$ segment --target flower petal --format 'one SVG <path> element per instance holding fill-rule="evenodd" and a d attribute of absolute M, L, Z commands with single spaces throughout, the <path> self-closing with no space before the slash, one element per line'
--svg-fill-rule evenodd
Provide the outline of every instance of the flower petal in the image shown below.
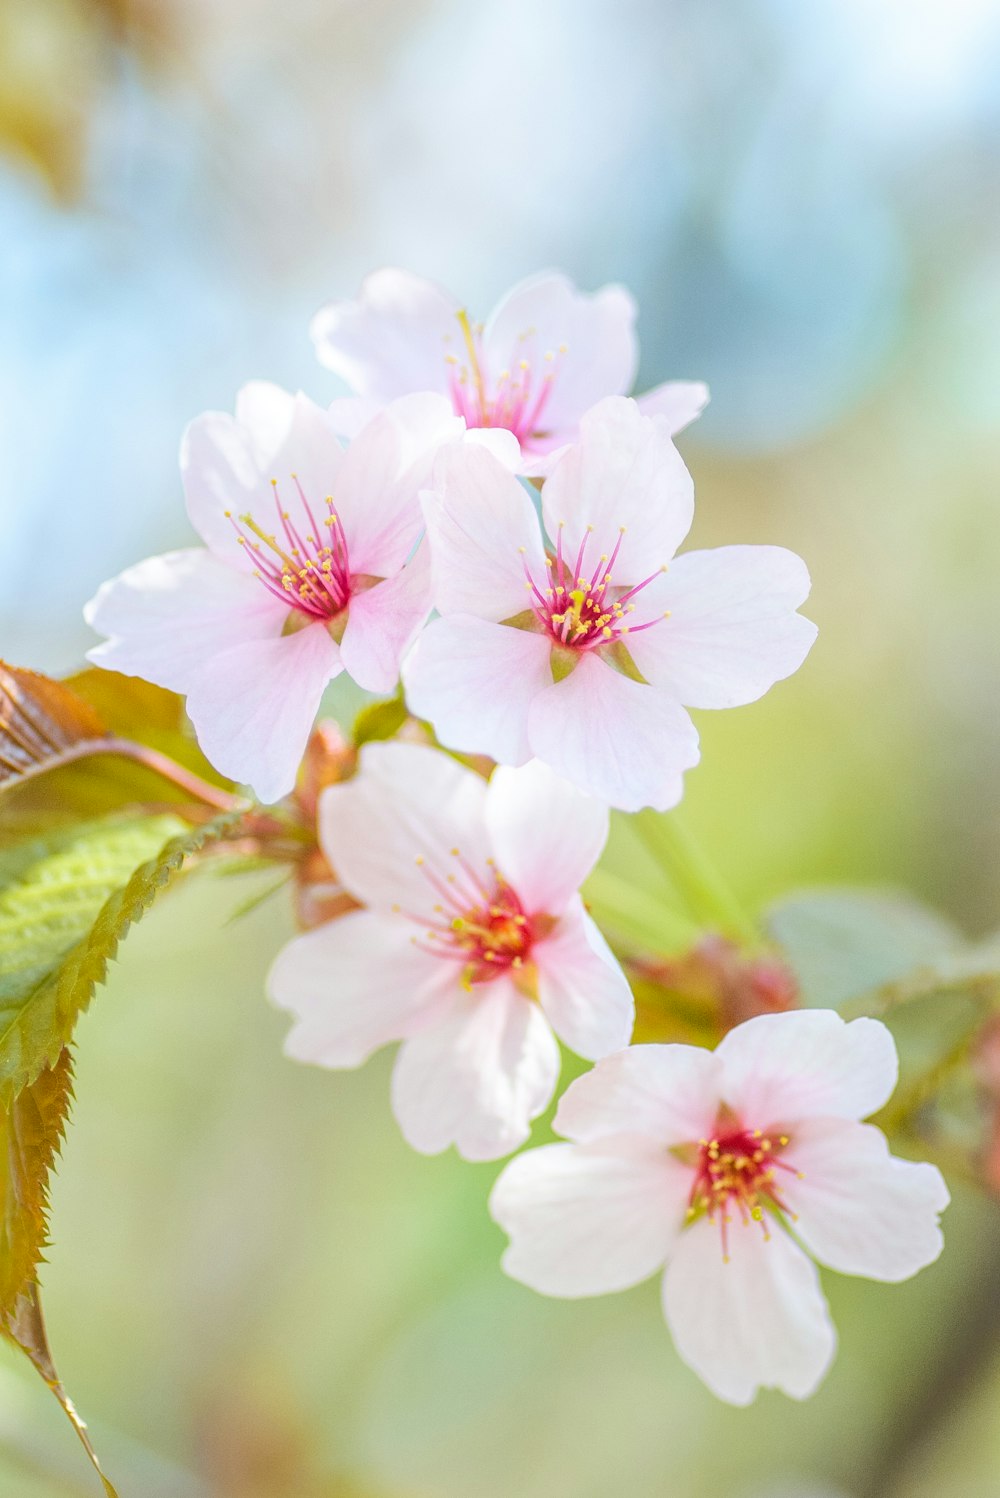
<path fill-rule="evenodd" d="M 661 384 L 636 397 L 636 403 L 642 415 L 663 417 L 666 421 L 671 436 L 676 436 L 700 415 L 710 400 L 708 385 L 698 381 L 670 381 Z"/>
<path fill-rule="evenodd" d="M 517 769 L 500 766 L 492 775 L 486 800 L 486 820 L 500 871 L 516 890 L 526 911 L 556 915 L 565 908 L 598 861 L 607 839 L 609 824 L 607 806 L 580 791 L 537 760 Z"/>
<path fill-rule="evenodd" d="M 676 805 L 683 795 L 682 772 L 698 762 L 698 735 L 685 710 L 660 689 L 628 678 L 593 654 L 584 656 L 565 680 L 546 686 L 531 702 L 526 733 L 531 753 L 589 794 L 625 811 L 634 811 L 648 805 L 663 811 Z"/>
<path fill-rule="evenodd" d="M 536 580 L 546 578 L 545 560 L 537 514 L 524 487 L 494 455 L 479 444 L 467 443 L 440 451 L 435 464 L 431 490 L 422 496 L 432 556 L 435 607 L 444 615 L 461 613 L 498 622 L 521 614 L 531 604 L 525 566 Z"/>
<path fill-rule="evenodd" d="M 378 1047 L 413 1034 L 446 1013 L 455 993 L 454 974 L 441 962 L 412 944 L 412 929 L 405 920 L 365 911 L 352 912 L 293 939 L 278 954 L 267 977 L 267 992 L 274 1003 L 293 1014 L 296 1020 L 285 1041 L 285 1053 L 294 1059 L 332 1068 L 359 1067 Z"/>
<path fill-rule="evenodd" d="M 469 1160 L 493 1160 L 513 1151 L 529 1136 L 531 1120 L 545 1109 L 555 1088 L 560 1062 L 558 1045 L 538 1006 L 518 993 L 508 979 L 500 977 L 462 997 L 445 1020 L 408 1040 L 400 1050 L 392 1078 L 393 1111 L 409 1144 L 422 1153 L 435 1154 L 454 1144 L 460 1155 Z"/>
<path fill-rule="evenodd" d="M 597 926 L 584 909 L 578 896 L 559 919 L 550 936 L 534 945 L 531 952 L 538 971 L 538 992 L 542 1009 L 557 1035 L 576 1054 L 593 1061 L 628 1047 L 634 1025 L 634 1003 L 629 983 Z"/>
<path fill-rule="evenodd" d="M 902 1281 L 936 1260 L 944 1244 L 937 1216 L 949 1204 L 949 1193 L 940 1172 L 933 1165 L 898 1159 L 890 1155 L 887 1141 L 879 1129 L 849 1120 L 823 1118 L 804 1121 L 795 1128 L 792 1143 L 782 1157 L 800 1173 L 802 1178 L 782 1177 L 782 1195 L 796 1215 L 795 1234 L 821 1262 L 840 1272 L 888 1282 Z"/>
<path fill-rule="evenodd" d="M 511 1240 L 502 1258 L 502 1267 L 511 1277 L 546 1295 L 570 1298 L 616 1292 L 641 1282 L 662 1267 L 681 1227 L 691 1173 L 662 1151 L 625 1146 L 615 1150 L 594 1146 L 555 1144 L 525 1151 L 503 1168 L 490 1196 L 489 1212 Z"/>
<path fill-rule="evenodd" d="M 319 361 L 344 379 L 357 394 L 385 402 L 414 391 L 447 391 L 447 354 L 461 337 L 456 315 L 460 308 L 456 300 L 435 285 L 401 269 L 385 268 L 366 277 L 356 299 L 329 303 L 314 316 L 310 331 Z"/>
<path fill-rule="evenodd" d="M 585 542 L 583 569 L 589 576 L 597 564 L 597 553 L 610 551 L 624 531 L 612 574 L 616 584 L 636 584 L 668 564 L 693 521 L 693 483 L 662 418 L 643 417 L 634 401 L 619 397 L 601 401 L 582 418 L 579 440 L 560 461 L 542 488 L 542 506 L 546 529 L 553 539 L 562 525 L 562 553 L 573 561 Z"/>
<path fill-rule="evenodd" d="M 876 1111 L 889 1099 L 897 1081 L 898 1063 L 894 1041 L 888 1029 L 876 1019 L 860 1018 L 847 1023 L 832 1010 L 804 1010 L 753 1017 L 729 1032 L 715 1051 L 724 1067 L 724 1098 L 748 1127 L 768 1128 L 814 1117 L 834 1117 L 858 1119 Z"/>
<path fill-rule="evenodd" d="M 417 494 L 428 483 L 433 461 L 442 445 L 460 440 L 466 428 L 444 396 L 420 392 L 394 401 L 371 419 L 352 440 L 344 456 L 333 495 L 336 513 L 345 532 L 352 574 L 388 577 L 402 567 L 412 552 L 424 523 Z"/>
<path fill-rule="evenodd" d="M 482 337 L 488 376 L 494 381 L 503 369 L 517 369 L 523 360 L 528 365 L 535 391 L 549 374 L 552 386 L 539 419 L 546 429 L 575 429 L 585 412 L 605 396 L 624 395 L 631 387 L 639 357 L 634 327 L 637 309 L 631 294 L 622 286 L 611 284 L 592 294 L 581 293 L 567 277 L 559 273 L 543 272 L 524 280 L 509 291 L 490 316 Z"/>
<path fill-rule="evenodd" d="M 441 741 L 452 749 L 489 755 L 498 762 L 519 765 L 532 757 L 527 734 L 528 713 L 533 701 L 552 683 L 548 637 L 461 614 L 434 620 L 423 631 L 403 666 L 403 678 L 411 712 L 430 721 Z"/>
<path fill-rule="evenodd" d="M 216 768 L 237 781 L 249 783 L 263 803 L 273 803 L 292 790 L 325 686 L 340 671 L 339 650 L 322 624 L 314 624 L 289 635 L 245 643 L 210 657 L 189 690 L 187 705 L 201 748 Z"/>
<path fill-rule="evenodd" d="M 491 850 L 483 819 L 486 785 L 482 778 L 436 749 L 398 741 L 366 744 L 361 750 L 359 772 L 353 779 L 328 787 L 321 795 L 318 816 L 320 841 L 325 855 L 348 891 L 364 903 L 387 910 L 396 904 L 429 920 L 438 896 L 428 878 L 429 872 L 444 880 L 457 864 L 451 849 L 458 847 L 464 860 L 484 873 Z"/>
<path fill-rule="evenodd" d="M 278 637 L 289 612 L 287 605 L 269 595 L 256 579 L 219 561 L 211 552 L 199 548 L 172 552 L 144 560 L 103 584 L 83 610 L 88 625 L 110 638 L 88 652 L 88 658 L 100 666 L 138 676 L 173 691 L 186 693 L 204 667 L 206 655 L 248 641 Z"/>
<path fill-rule="evenodd" d="M 699 708 L 726 708 L 755 701 L 777 682 L 792 674 L 802 664 L 817 634 L 816 625 L 794 611 L 809 593 L 810 579 L 804 563 L 792 552 L 774 546 L 732 546 L 684 554 L 673 561 L 667 574 L 636 600 L 651 609 L 670 611 L 654 628 L 631 633 L 628 644 L 635 663 L 648 680 L 671 691 L 682 703 Z"/>
<path fill-rule="evenodd" d="M 343 668 L 365 690 L 380 694 L 393 692 L 397 686 L 402 660 L 431 610 L 429 551 L 424 542 L 414 557 L 405 567 L 374 587 L 352 595 L 340 649 Z"/>
<path fill-rule="evenodd" d="M 715 1120 L 721 1096 L 721 1069 L 714 1053 L 704 1048 L 679 1044 L 644 1044 L 632 1046 L 597 1063 L 593 1070 L 571 1083 L 559 1103 L 554 1126 L 559 1133 L 577 1142 L 591 1142 L 619 1134 L 642 1135 L 665 1147 L 695 1142 L 707 1135 Z"/>
<path fill-rule="evenodd" d="M 813 1264 L 782 1230 L 775 1228 L 767 1240 L 757 1223 L 730 1225 L 728 1263 L 723 1257 L 719 1226 L 702 1217 L 681 1234 L 667 1267 L 663 1287 L 664 1313 L 680 1357 L 719 1398 L 736 1405 L 750 1405 L 760 1388 L 777 1388 L 796 1399 L 808 1398 L 823 1380 L 835 1352 L 836 1336 Z"/>

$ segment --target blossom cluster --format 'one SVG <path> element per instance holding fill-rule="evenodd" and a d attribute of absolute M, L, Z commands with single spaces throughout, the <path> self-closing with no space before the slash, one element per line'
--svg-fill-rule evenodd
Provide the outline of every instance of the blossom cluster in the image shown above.
<path fill-rule="evenodd" d="M 716 1049 L 634 1044 L 631 985 L 579 893 L 606 845 L 610 810 L 672 809 L 700 752 L 690 711 L 748 705 L 802 665 L 817 631 L 798 611 L 810 588 L 805 563 L 783 547 L 743 544 L 680 552 L 694 517 L 693 482 L 674 440 L 708 401 L 703 384 L 676 381 L 634 398 L 636 306 L 621 286 L 582 295 L 563 275 L 541 274 L 513 289 L 482 324 L 442 290 L 398 270 L 369 276 L 356 299 L 324 307 L 311 327 L 319 359 L 353 389 L 327 406 L 262 382 L 243 387 L 232 415 L 210 411 L 190 424 L 180 454 L 188 516 L 204 545 L 145 560 L 101 587 L 86 614 L 103 639 L 90 658 L 183 694 L 202 749 L 218 769 L 273 804 L 293 792 L 326 687 L 342 673 L 377 697 L 401 692 L 418 732 L 363 746 L 355 773 L 321 792 L 316 816 L 319 847 L 344 896 L 335 916 L 294 938 L 276 958 L 267 988 L 293 1021 L 286 1048 L 295 1059 L 332 1068 L 357 1067 L 379 1046 L 399 1042 L 392 1080 L 392 1111 L 414 1149 L 493 1161 L 520 1149 L 557 1092 L 561 1043 L 595 1067 L 564 1091 L 554 1125 L 567 1142 L 526 1150 L 503 1169 L 490 1208 L 509 1236 L 506 1271 L 542 1293 L 575 1297 L 622 1289 L 664 1268 L 664 1310 L 680 1355 L 720 1397 L 742 1404 L 769 1385 L 803 1398 L 819 1384 L 835 1343 L 813 1260 L 850 1274 L 901 1280 L 937 1257 L 946 1191 L 934 1167 L 892 1159 L 880 1131 L 859 1121 L 882 1106 L 895 1086 L 896 1051 L 883 1025 L 816 1010 L 760 1015 L 734 1027 Z"/>

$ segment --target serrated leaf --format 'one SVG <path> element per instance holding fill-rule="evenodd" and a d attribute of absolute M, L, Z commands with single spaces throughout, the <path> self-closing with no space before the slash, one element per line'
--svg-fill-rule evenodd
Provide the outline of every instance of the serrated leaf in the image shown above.
<path fill-rule="evenodd" d="M 72 1071 L 69 1050 L 62 1050 L 54 1066 L 43 1068 L 31 1085 L 22 1090 L 7 1109 L 0 1111 L 0 1309 L 7 1316 L 33 1282 L 46 1243 L 49 1173 L 60 1147 L 72 1094 Z"/>
<path fill-rule="evenodd" d="M 941 914 L 901 890 L 814 890 L 784 899 L 769 910 L 766 923 L 799 980 L 804 1002 L 811 1006 L 835 1008 L 958 955 L 966 944 L 961 932 Z"/>
<path fill-rule="evenodd" d="M 0 890 L 0 1102 L 7 1103 L 45 1067 L 53 1065 L 70 1038 L 78 1015 L 86 1008 L 123 936 L 189 856 L 237 827 L 241 814 L 229 813 L 191 829 L 172 816 L 108 820 L 68 830 L 34 845 L 36 855 L 26 865 L 22 849 L 9 856 L 20 864 L 16 879 Z"/>
<path fill-rule="evenodd" d="M 38 673 L 10 666 L 0 661 L 0 790 L 79 756 L 82 747 L 108 737 L 108 729 L 93 708 L 65 685 Z"/>

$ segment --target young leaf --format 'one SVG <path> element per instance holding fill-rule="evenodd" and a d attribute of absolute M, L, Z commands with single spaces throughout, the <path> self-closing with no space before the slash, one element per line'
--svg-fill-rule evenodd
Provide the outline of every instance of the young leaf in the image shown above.
<path fill-rule="evenodd" d="M 82 750 L 90 752 L 93 742 L 107 737 L 107 729 L 94 709 L 63 684 L 37 673 L 9 666 L 0 661 L 0 788 L 77 758 Z"/>
<path fill-rule="evenodd" d="M 78 1015 L 86 1008 L 129 926 L 137 920 L 190 854 L 236 830 L 241 815 L 229 813 L 191 829 L 172 816 L 106 820 L 70 829 L 34 843 L 29 857 L 22 848 L 0 858 L 0 879 L 16 866 L 16 878 L 0 889 L 0 1103 L 7 1104 L 47 1066 L 53 1066 L 70 1038 Z"/>
<path fill-rule="evenodd" d="M 37 1268 L 46 1244 L 47 1192 L 48 1176 L 61 1144 L 64 1126 L 72 1095 L 72 1071 L 69 1051 L 62 1050 L 54 1066 L 43 1068 L 30 1086 L 23 1089 L 6 1110 L 0 1111 L 0 1313 L 5 1319 L 11 1315 L 16 1304 L 35 1280 Z"/>

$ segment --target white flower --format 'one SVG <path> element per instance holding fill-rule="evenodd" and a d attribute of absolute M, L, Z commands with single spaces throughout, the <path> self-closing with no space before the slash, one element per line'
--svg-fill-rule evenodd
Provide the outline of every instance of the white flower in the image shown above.
<path fill-rule="evenodd" d="M 714 1052 L 682 1045 L 641 1045 L 607 1058 L 567 1089 L 554 1125 L 571 1142 L 528 1151 L 504 1168 L 491 1197 L 491 1213 L 512 1239 L 502 1262 L 508 1274 L 545 1294 L 572 1298 L 622 1290 L 663 1268 L 663 1309 L 680 1356 L 718 1396 L 734 1404 L 749 1404 L 760 1387 L 776 1387 L 799 1399 L 814 1393 L 833 1357 L 836 1338 L 812 1259 L 841 1272 L 886 1281 L 904 1280 L 936 1259 L 943 1242 L 937 1219 L 950 1197 L 936 1167 L 894 1159 L 880 1130 L 857 1121 L 886 1103 L 897 1077 L 896 1051 L 889 1030 L 873 1019 L 843 1020 L 833 1011 L 800 1011 L 753 1018 L 730 1032 Z"/>
<path fill-rule="evenodd" d="M 457 299 L 437 286 L 403 270 L 388 267 L 367 276 L 356 299 L 327 304 L 314 318 L 311 331 L 319 359 L 351 385 L 360 399 L 335 403 L 334 410 L 346 429 L 385 402 L 414 391 L 436 391 L 447 395 L 470 428 L 510 430 L 520 443 L 520 472 L 531 474 L 547 473 L 560 452 L 575 438 L 583 414 L 604 396 L 629 394 L 638 362 L 635 301 L 622 286 L 608 285 L 592 295 L 581 293 L 564 275 L 545 271 L 512 287 L 483 324 L 470 319 Z M 698 416 L 708 400 L 708 388 L 700 382 L 668 382 L 639 398 L 644 412 L 663 416 L 673 436 Z"/>
<path fill-rule="evenodd" d="M 560 1065 L 555 1032 L 577 1053 L 593 1060 L 627 1045 L 633 1022 L 632 997 L 625 977 L 580 900 L 578 888 L 599 857 L 609 830 L 607 808 L 585 797 L 540 765 L 496 770 L 489 783 L 436 750 L 398 742 L 364 746 L 358 777 L 323 792 L 319 814 L 321 845 L 342 886 L 366 907 L 293 939 L 278 956 L 268 978 L 271 997 L 296 1017 L 285 1048 L 295 1059 L 335 1068 L 359 1066 L 377 1047 L 402 1039 L 391 1086 L 393 1110 L 410 1145 L 428 1154 L 453 1144 L 469 1160 L 497 1159 L 522 1143 L 553 1094 Z"/>

